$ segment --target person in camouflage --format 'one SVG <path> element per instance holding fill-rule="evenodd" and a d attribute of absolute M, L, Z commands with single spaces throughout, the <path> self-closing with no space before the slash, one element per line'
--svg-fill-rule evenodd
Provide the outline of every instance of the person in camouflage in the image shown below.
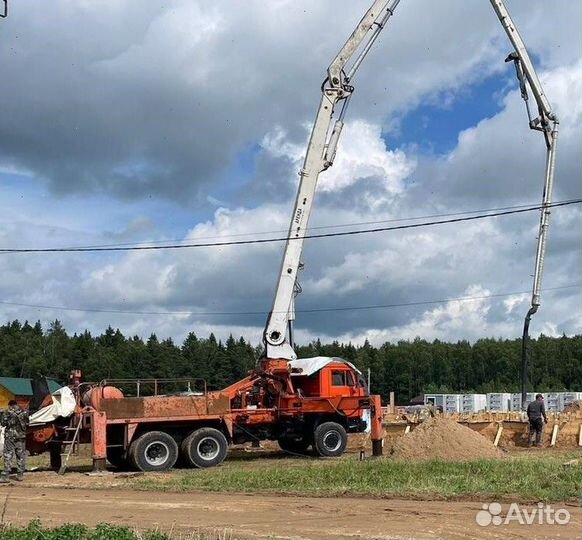
<path fill-rule="evenodd" d="M 2 413 L 0 424 L 5 428 L 3 457 L 4 461 L 4 470 L 0 475 L 0 483 L 8 483 L 13 459 L 16 457 L 17 465 L 17 480 L 21 482 L 24 478 L 25 464 L 25 455 L 26 451 L 25 446 L 26 432 L 29 421 L 28 412 L 22 409 L 15 400 L 10 400 L 8 409 Z"/>

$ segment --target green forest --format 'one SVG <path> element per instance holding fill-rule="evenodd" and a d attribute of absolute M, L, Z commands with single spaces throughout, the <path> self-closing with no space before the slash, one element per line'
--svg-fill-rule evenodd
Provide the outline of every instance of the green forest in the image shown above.
<path fill-rule="evenodd" d="M 241 338 L 230 336 L 224 343 L 214 336 L 200 337 L 191 332 L 181 345 L 170 339 L 158 339 L 154 333 L 146 341 L 139 336 L 128 337 L 110 327 L 97 337 L 87 331 L 69 335 L 58 319 L 44 329 L 39 321 L 33 325 L 15 320 L 0 327 L 0 376 L 29 377 L 40 374 L 65 382 L 71 369 L 82 369 L 85 380 L 94 381 L 106 379 L 190 377 L 204 379 L 210 389 L 220 389 L 244 377 L 261 354 L 261 347 L 255 347 Z M 462 341 L 451 343 L 436 340 L 432 342 L 417 339 L 384 344 L 377 348 L 366 342 L 362 346 L 335 342 L 324 344 L 318 340 L 308 345 L 295 347 L 299 357 L 322 356 L 337 356 L 353 362 L 362 371 L 371 370 L 371 390 L 386 399 L 390 391 L 395 391 L 398 403 L 405 403 L 418 394 L 434 392 L 517 392 L 520 388 L 521 343 L 519 339 L 481 339 L 473 343 Z M 571 337 L 541 337 L 530 340 L 530 391 L 582 391 L 582 334 Z"/>

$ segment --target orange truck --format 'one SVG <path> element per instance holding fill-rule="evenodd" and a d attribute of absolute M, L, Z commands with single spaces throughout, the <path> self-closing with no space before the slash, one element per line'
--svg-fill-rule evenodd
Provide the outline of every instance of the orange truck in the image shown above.
<path fill-rule="evenodd" d="M 370 395 L 361 375 L 353 365 L 336 358 L 297 359 L 294 347 L 295 300 L 299 292 L 298 273 L 303 266 L 302 253 L 319 175 L 333 164 L 348 105 L 354 90 L 352 83 L 353 76 L 400 0 L 375 0 L 330 65 L 321 88 L 321 98 L 303 164 L 273 302 L 264 330 L 265 355 L 248 377 L 220 391 L 191 391 L 178 395 L 161 389 L 162 384 L 175 390 L 178 381 L 107 381 L 97 384 L 81 384 L 79 372 L 72 375 L 72 384 L 78 405 L 70 423 L 57 421 L 30 428 L 29 449 L 33 454 L 50 448 L 53 466 L 60 465 L 63 446 L 73 448 L 80 442 L 91 442 L 95 469 L 104 468 L 107 459 L 114 465 L 129 464 L 144 471 L 161 471 L 173 467 L 178 460 L 190 466 L 207 467 L 222 463 L 227 453 L 229 444 L 275 439 L 284 451 L 303 454 L 311 446 L 317 455 L 327 457 L 340 456 L 347 446 L 347 433 L 362 432 L 370 428 L 374 456 L 382 453 L 381 405 L 379 396 Z M 149 387 L 151 395 L 143 395 L 145 387 Z M 333 120 L 337 106 L 340 110 L 337 119 Z"/>
<path fill-rule="evenodd" d="M 70 386 L 77 400 L 77 406 L 72 417 L 29 428 L 27 448 L 31 454 L 50 451 L 52 466 L 64 472 L 66 465 L 61 456 L 68 457 L 78 443 L 91 443 L 94 470 L 102 470 L 108 461 L 116 467 L 132 467 L 144 471 L 165 471 L 179 463 L 185 466 L 203 468 L 219 465 L 225 459 L 230 445 L 267 440 L 277 441 L 281 449 L 291 454 L 305 454 L 311 447 L 316 455 L 323 457 L 341 456 L 347 447 L 348 433 L 361 433 L 369 429 L 374 455 L 381 455 L 383 430 L 381 422 L 382 410 L 379 396 L 369 395 L 364 379 L 352 364 L 337 358 L 318 357 L 288 362 L 284 360 L 262 360 L 246 378 L 220 391 L 191 390 L 206 386 L 201 381 L 181 379 L 103 381 L 99 383 L 82 383 L 80 372 L 72 372 Z M 187 391 L 176 390 L 180 385 L 188 387 Z M 165 392 L 164 387 L 172 387 L 172 392 Z"/>

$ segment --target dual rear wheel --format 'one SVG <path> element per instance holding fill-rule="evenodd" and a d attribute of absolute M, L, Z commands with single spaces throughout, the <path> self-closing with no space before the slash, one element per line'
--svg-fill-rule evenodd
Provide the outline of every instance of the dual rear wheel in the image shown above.
<path fill-rule="evenodd" d="M 144 472 L 166 471 L 174 467 L 179 457 L 188 466 L 202 468 L 216 466 L 223 462 L 228 452 L 228 441 L 222 432 L 214 428 L 199 428 L 188 435 L 182 442 L 179 448 L 175 438 L 163 431 L 151 431 L 143 434 L 133 441 L 129 449 L 128 456 L 130 464 Z"/>
<path fill-rule="evenodd" d="M 132 466 L 142 471 L 146 472 L 165 471 L 170 469 L 175 465 L 178 458 L 178 446 L 175 439 L 167 433 L 160 431 L 151 431 L 143 434 L 133 441 L 129 449 L 129 461 Z"/>
<path fill-rule="evenodd" d="M 181 456 L 187 465 L 198 468 L 204 468 L 216 466 L 223 462 L 228 452 L 228 442 L 224 434 L 220 431 L 214 428 L 200 428 L 189 434 L 182 442 L 180 446 Z"/>
<path fill-rule="evenodd" d="M 132 442 L 126 457 L 120 449 L 112 449 L 108 454 L 108 459 L 112 465 L 119 467 L 128 462 L 134 467 L 145 472 L 165 471 L 173 468 L 180 457 L 185 465 L 198 468 L 204 468 L 216 466 L 223 462 L 228 452 L 228 439 L 219 429 L 204 427 L 193 431 L 184 438 L 179 446 L 174 437 L 164 431 L 152 431 L 144 433 Z M 294 454 L 304 454 L 311 444 L 318 456 L 325 457 L 337 457 L 343 454 L 347 445 L 347 433 L 343 426 L 335 422 L 324 422 L 315 428 L 312 438 L 279 438 L 279 444 L 282 450 Z"/>

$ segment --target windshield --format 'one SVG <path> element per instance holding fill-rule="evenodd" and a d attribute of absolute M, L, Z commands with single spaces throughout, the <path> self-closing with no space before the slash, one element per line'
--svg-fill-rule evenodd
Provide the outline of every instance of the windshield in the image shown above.
<path fill-rule="evenodd" d="M 365 390 L 368 394 L 368 387 L 363 375 L 359 373 L 358 378 L 358 386 L 365 389 Z"/>

